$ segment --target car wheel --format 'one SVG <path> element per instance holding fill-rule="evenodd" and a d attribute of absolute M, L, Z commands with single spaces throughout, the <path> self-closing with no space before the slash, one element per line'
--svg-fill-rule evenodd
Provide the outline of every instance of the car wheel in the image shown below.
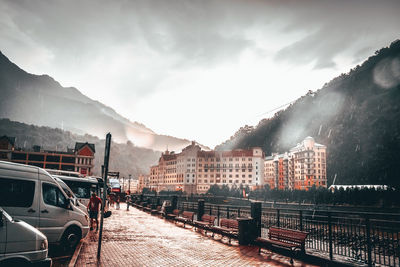
<path fill-rule="evenodd" d="M 75 228 L 68 228 L 65 232 L 62 239 L 62 244 L 65 250 L 69 252 L 73 252 L 80 241 L 82 235 L 80 229 L 78 229 L 74 227 Z"/>

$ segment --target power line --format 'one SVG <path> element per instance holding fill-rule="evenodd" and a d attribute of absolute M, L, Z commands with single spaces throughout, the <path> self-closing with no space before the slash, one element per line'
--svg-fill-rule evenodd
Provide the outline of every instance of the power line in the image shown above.
<path fill-rule="evenodd" d="M 293 100 L 292 101 L 280 106 L 268 111 L 261 114 L 256 117 L 260 117 L 270 113 L 274 111 L 278 110 L 287 106 L 295 102 L 299 99 L 299 97 Z M 314 96 L 314 94 L 310 89 L 307 94 L 304 96 L 312 95 L 310 96 Z"/>
<path fill-rule="evenodd" d="M 259 115 L 256 116 L 259 117 L 260 117 L 270 113 L 274 111 L 278 110 L 291 104 L 297 101 L 298 98 L 294 100 L 285 104 L 270 110 Z"/>

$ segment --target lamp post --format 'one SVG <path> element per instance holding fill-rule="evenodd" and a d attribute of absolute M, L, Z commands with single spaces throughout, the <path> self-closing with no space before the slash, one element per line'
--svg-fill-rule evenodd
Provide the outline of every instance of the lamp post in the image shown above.
<path fill-rule="evenodd" d="M 129 187 L 128 188 L 130 194 L 131 192 L 130 182 L 131 180 L 131 174 L 129 174 L 129 180 L 128 181 Z"/>

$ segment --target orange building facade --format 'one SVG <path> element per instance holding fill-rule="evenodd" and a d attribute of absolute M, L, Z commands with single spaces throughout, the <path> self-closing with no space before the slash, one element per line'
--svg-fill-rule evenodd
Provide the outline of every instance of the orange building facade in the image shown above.
<path fill-rule="evenodd" d="M 307 137 L 288 152 L 281 154 L 274 154 L 266 158 L 264 162 L 264 170 L 265 182 L 269 185 L 271 189 L 277 188 L 281 190 L 287 189 L 292 190 L 308 190 L 314 186 L 317 187 L 327 187 L 326 164 L 326 146 L 316 143 L 312 137 Z"/>
<path fill-rule="evenodd" d="M 25 150 L 19 148 L 15 148 L 15 138 L 11 137 L 3 136 L 0 139 L 0 160 L 9 161 L 22 164 L 31 165 L 47 169 L 54 169 L 58 170 L 79 172 L 82 176 L 91 176 L 93 173 L 95 148 L 94 144 L 77 142 L 75 145 L 75 149 L 69 149 L 65 152 L 59 151 L 42 150 L 39 146 L 33 146 L 32 150 Z"/>

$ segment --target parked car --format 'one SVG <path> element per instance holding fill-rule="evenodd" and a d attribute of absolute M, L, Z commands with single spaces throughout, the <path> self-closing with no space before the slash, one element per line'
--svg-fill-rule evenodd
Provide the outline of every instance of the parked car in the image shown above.
<path fill-rule="evenodd" d="M 60 243 L 68 249 L 74 248 L 78 243 L 81 238 L 86 236 L 89 230 L 89 223 L 88 216 L 72 203 L 72 202 L 60 186 L 51 175 L 41 168 L 32 166 L 8 162 L 0 161 L 0 200 L 0 204 L 6 212 L 15 218 L 26 222 L 41 231 L 47 238 L 50 243 Z"/>
<path fill-rule="evenodd" d="M 37 266 L 51 266 L 52 261 L 48 256 L 48 242 L 46 236 L 32 226 L 20 220 L 15 220 L 0 207 L 0 266 L 24 266 L 30 264 Z"/>

